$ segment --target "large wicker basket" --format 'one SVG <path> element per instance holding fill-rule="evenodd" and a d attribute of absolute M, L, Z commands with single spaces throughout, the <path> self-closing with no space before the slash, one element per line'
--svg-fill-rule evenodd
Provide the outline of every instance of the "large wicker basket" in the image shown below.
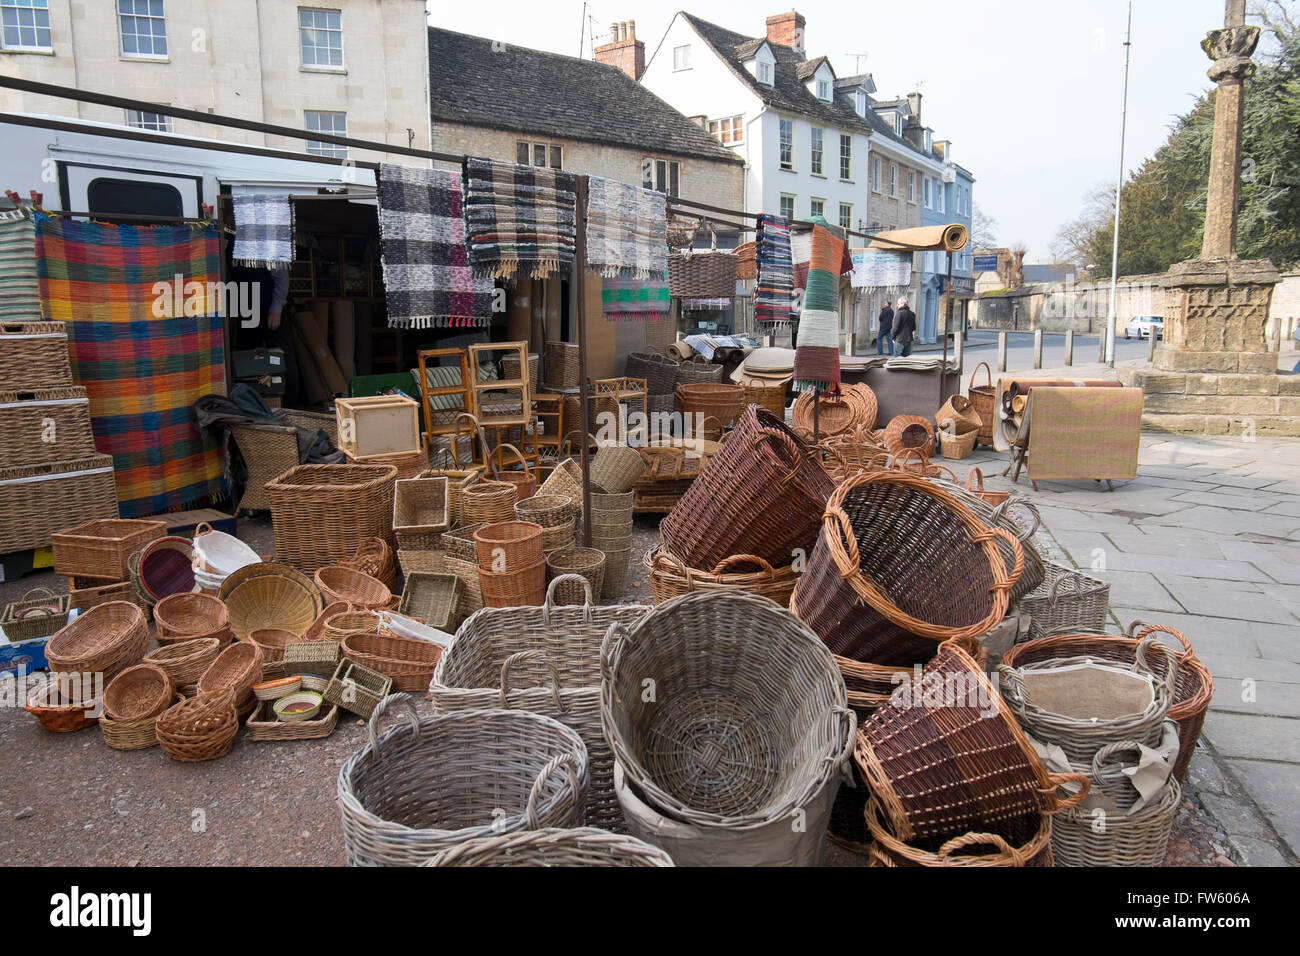
<path fill-rule="evenodd" d="M 337 783 L 347 861 L 352 866 L 414 866 L 468 839 L 546 828 L 579 826 L 588 783 L 587 752 L 578 734 L 551 718 L 527 712 L 506 710 L 462 710 L 421 719 L 410 695 L 392 695 L 380 702 L 369 719 L 369 743 L 343 763 Z M 379 719 L 394 703 L 408 708 L 412 720 L 378 736 Z"/>
<path fill-rule="evenodd" d="M 696 591 L 743 591 L 769 598 L 781 607 L 787 607 L 798 577 L 792 565 L 776 568 L 763 559 L 750 555 L 735 555 L 720 562 L 710 571 L 691 569 L 660 545 L 646 551 L 643 561 L 656 604 Z"/>
<path fill-rule="evenodd" d="M 364 540 L 380 536 L 391 546 L 395 544 L 392 529 L 394 487 L 398 470 L 390 465 L 340 465 L 297 465 L 266 484 L 265 491 L 271 506 L 276 556 L 282 561 L 309 575 L 321 567 L 350 559 Z"/>
<path fill-rule="evenodd" d="M 727 384 L 697 383 L 676 386 L 675 394 L 678 409 L 684 415 L 699 416 L 701 420 L 711 418 L 716 420 L 722 428 L 732 426 L 745 403 L 744 386 Z"/>
<path fill-rule="evenodd" d="M 996 387 L 993 382 L 990 366 L 985 362 L 981 362 L 973 369 L 968 385 L 968 395 L 972 410 L 980 419 L 981 425 L 978 435 L 978 444 L 993 446 L 994 442 Z M 980 367 L 986 371 L 986 384 L 979 386 L 975 385 L 975 380 Z"/>
<path fill-rule="evenodd" d="M 121 671 L 139 662 L 148 646 L 149 632 L 145 614 L 137 605 L 123 601 L 110 601 L 93 607 L 73 620 L 48 640 L 45 655 L 51 673 L 102 674 L 106 683 Z"/>
<path fill-rule="evenodd" d="M 226 606 L 232 632 L 237 640 L 246 640 L 253 630 L 271 627 L 287 629 L 300 634 L 306 632 L 323 610 L 324 603 L 320 593 L 311 579 L 287 565 L 275 563 L 260 563 L 242 568 L 227 577 L 216 595 Z"/>
<path fill-rule="evenodd" d="M 751 554 L 779 567 L 790 563 L 797 549 L 811 551 L 826 503 L 835 487 L 809 447 L 771 413 L 752 405 L 743 411 L 736 427 L 660 525 L 662 539 L 670 551 L 690 567 L 711 568 L 733 554 Z"/>
<path fill-rule="evenodd" d="M 674 382 L 676 386 L 703 383 L 720 383 L 724 369 L 721 365 L 698 361 L 685 361 L 678 365 Z"/>
<path fill-rule="evenodd" d="M 1022 817 L 1005 826 L 1006 833 L 992 832 L 968 833 L 946 840 L 935 850 L 919 847 L 900 840 L 890 832 L 888 822 L 878 802 L 869 801 L 865 813 L 865 823 L 871 838 L 868 854 L 869 867 L 1050 867 L 1054 865 L 1052 851 L 1053 818 L 1043 815 Z"/>
<path fill-rule="evenodd" d="M 1067 632 L 1099 632 L 1105 629 L 1109 615 L 1109 584 L 1075 569 L 1048 561 L 1045 565 L 1045 576 L 1039 586 L 1021 598 L 1021 607 L 1031 618 L 1029 633 L 1030 639 L 1041 638 L 1052 633 Z"/>
<path fill-rule="evenodd" d="M 892 833 L 902 841 L 922 845 L 924 841 L 945 841 L 969 832 L 995 831 L 1014 821 L 1058 812 L 1085 799 L 1089 785 L 1083 774 L 1048 774 L 1031 744 L 987 680 L 980 665 L 953 641 L 948 641 L 924 669 L 920 682 L 912 684 L 906 696 L 876 710 L 861 728 L 854 751 L 855 761 L 885 813 Z M 1058 786 L 1079 783 L 1077 792 L 1064 800 L 1058 796 Z M 925 682 L 945 688 L 943 693 L 925 694 Z"/>
<path fill-rule="evenodd" d="M 719 251 L 691 251 L 684 253 L 670 253 L 668 264 L 668 281 L 670 296 L 679 299 L 729 299 L 735 296 L 739 260 L 734 253 Z"/>
<path fill-rule="evenodd" d="M 927 660 L 941 641 L 981 636 L 1002 620 L 1008 608 L 1008 594 L 1024 569 L 1020 541 L 1002 528 L 987 529 L 970 510 L 944 486 L 896 471 L 857 474 L 839 486 L 827 505 L 822 532 L 795 589 L 791 607 L 838 656 L 884 665 L 907 666 Z M 999 541 L 1015 555 L 1014 566 L 1006 567 Z"/>
<path fill-rule="evenodd" d="M 1003 528 L 1018 540 L 1023 554 L 1024 570 L 1009 593 L 1009 601 L 1014 604 L 1042 584 L 1045 573 L 1045 563 L 1033 541 L 1034 536 L 1041 524 L 1041 517 L 1036 506 L 1023 496 L 1008 496 L 995 506 L 976 493 L 941 478 L 930 478 L 967 506 L 983 524 L 991 528 Z M 1002 538 L 997 542 L 1005 564 L 1010 568 L 1015 562 L 1014 550 Z"/>
<path fill-rule="evenodd" d="M 666 354 L 644 351 L 635 351 L 628 354 L 626 362 L 626 376 L 645 380 L 647 395 L 672 394 L 677 374 L 679 363 Z"/>
<path fill-rule="evenodd" d="M 125 580 L 128 576 L 128 558 L 153 540 L 163 537 L 167 527 L 163 521 L 131 519 L 96 519 L 54 534 L 51 539 L 55 571 L 61 575 L 95 577 L 107 580 Z"/>
<path fill-rule="evenodd" d="M 673 860 L 660 849 L 632 837 L 592 827 L 572 829 L 548 828 L 467 840 L 433 857 L 423 865 L 437 867 L 673 867 Z"/>
<path fill-rule="evenodd" d="M 344 657 L 392 678 L 394 691 L 423 693 L 428 687 L 443 649 L 440 645 L 427 641 L 403 637 L 393 634 L 376 634 L 350 633 L 342 640 L 342 652 Z"/>

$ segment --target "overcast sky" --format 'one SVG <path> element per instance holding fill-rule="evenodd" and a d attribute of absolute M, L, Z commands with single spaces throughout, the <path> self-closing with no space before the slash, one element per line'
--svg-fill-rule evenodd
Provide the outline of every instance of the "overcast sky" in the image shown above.
<path fill-rule="evenodd" d="M 975 173 L 975 203 L 999 223 L 998 236 L 1004 245 L 1023 240 L 1029 250 L 1028 261 L 1046 261 L 1057 227 L 1077 214 L 1083 194 L 1098 182 L 1114 183 L 1118 162 L 1126 0 L 906 0 L 902 2 L 797 0 L 795 7 L 806 19 L 808 55 L 829 55 L 837 73 L 871 72 L 883 97 L 919 90 L 924 94 L 922 119 L 939 138 L 953 141 L 953 159 Z M 1169 123 L 1210 86 L 1200 40 L 1210 28 L 1222 24 L 1224 0 L 1134 0 L 1126 168 L 1132 171 L 1164 141 Z M 577 56 L 585 6 L 580 0 L 479 0 L 469 3 L 429 2 L 432 25 Z M 765 16 L 789 9 L 789 0 L 774 0 L 770 9 L 726 0 L 693 0 L 689 4 L 598 0 L 585 5 L 599 43 L 608 38 L 610 23 L 633 18 L 650 56 L 678 8 L 748 36 L 763 35 Z"/>

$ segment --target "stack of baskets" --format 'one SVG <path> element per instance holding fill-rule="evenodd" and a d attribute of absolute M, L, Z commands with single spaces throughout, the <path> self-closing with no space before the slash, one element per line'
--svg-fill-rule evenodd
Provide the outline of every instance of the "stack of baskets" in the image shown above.
<path fill-rule="evenodd" d="M 111 681 L 105 691 L 99 725 L 106 744 L 113 749 L 122 750 L 148 749 L 157 743 L 155 726 L 158 716 L 173 704 L 175 689 L 169 673 L 156 665 L 145 663 L 124 670 Z"/>
<path fill-rule="evenodd" d="M 223 647 L 222 641 L 214 637 L 199 637 L 181 640 L 160 647 L 143 658 L 144 663 L 154 665 L 166 673 L 177 693 L 185 697 L 194 696 L 197 692 L 197 681 L 220 653 Z"/>
<path fill-rule="evenodd" d="M 97 605 L 74 619 L 48 640 L 45 653 L 51 675 L 81 675 L 85 678 L 93 677 L 107 682 L 120 672 L 140 662 L 148 646 L 149 632 L 144 612 L 132 602 L 111 601 Z"/>
<path fill-rule="evenodd" d="M 485 606 L 501 608 L 541 604 L 545 596 L 546 580 L 546 565 L 542 542 L 544 529 L 540 525 L 518 520 L 486 524 L 474 531 L 474 538 L 479 579 Z"/>
<path fill-rule="evenodd" d="M 591 546 L 605 554 L 604 580 L 602 586 L 602 598 L 617 599 L 623 592 L 628 564 L 631 552 L 631 537 L 635 492 L 629 491 L 619 494 L 591 493 Z"/>
<path fill-rule="evenodd" d="M 646 383 L 646 415 L 670 413 L 674 411 L 674 393 L 679 363 L 669 356 L 658 352 L 636 351 L 628 354 L 625 375 L 634 378 L 644 379 Z"/>
<path fill-rule="evenodd" d="M 404 572 L 427 569 L 428 560 L 423 556 L 439 550 L 440 535 L 451 527 L 450 478 L 443 476 L 401 480 L 395 484 L 392 523 L 400 562 Z"/>
<path fill-rule="evenodd" d="M 217 597 L 201 593 L 171 595 L 154 605 L 153 612 L 157 643 L 162 647 L 199 638 L 214 638 L 222 647 L 232 639 L 232 630 L 226 605 Z"/>
<path fill-rule="evenodd" d="M 974 410 L 969 399 L 959 394 L 950 397 L 935 415 L 940 447 L 945 458 L 960 459 L 968 457 L 973 452 L 983 421 Z"/>
<path fill-rule="evenodd" d="M 572 500 L 564 495 L 552 495 L 539 493 L 525 500 L 517 502 L 514 509 L 518 520 L 535 524 L 542 527 L 542 550 L 547 555 L 573 545 L 575 538 L 575 518 Z"/>
<path fill-rule="evenodd" d="M 214 530 L 205 522 L 196 526 L 191 547 L 194 559 L 194 572 L 195 582 L 204 594 L 215 595 L 228 576 L 241 568 L 261 562 L 261 558 L 252 548 L 235 536 Z"/>
<path fill-rule="evenodd" d="M 66 578 L 71 607 L 83 612 L 103 602 L 125 600 L 145 604 L 131 582 L 131 558 L 151 543 L 164 537 L 167 527 L 162 521 L 108 518 L 94 520 L 54 533 L 50 539 L 56 572 Z M 58 512 L 65 513 L 70 504 L 60 498 Z"/>
<path fill-rule="evenodd" d="M 667 851 L 678 865 L 816 865 L 820 860 L 831 807 L 853 739 L 856 721 L 847 703 L 843 681 L 827 649 L 795 617 L 762 597 L 732 592 L 689 594 L 660 605 L 634 625 L 614 624 L 602 649 L 601 719 L 616 760 L 614 788 L 632 835 Z"/>

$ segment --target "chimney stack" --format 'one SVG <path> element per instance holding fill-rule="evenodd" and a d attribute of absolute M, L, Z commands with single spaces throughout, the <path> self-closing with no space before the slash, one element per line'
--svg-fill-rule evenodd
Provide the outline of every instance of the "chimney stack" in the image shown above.
<path fill-rule="evenodd" d="M 919 92 L 912 92 L 907 95 L 912 122 L 919 125 L 921 121 L 921 114 L 922 94 Z"/>
<path fill-rule="evenodd" d="M 634 20 L 613 24 L 611 41 L 594 49 L 594 55 L 597 62 L 617 67 L 635 80 L 639 80 L 645 69 L 645 43 L 636 39 Z"/>
<path fill-rule="evenodd" d="M 766 17 L 766 34 L 769 41 L 775 44 L 793 48 L 800 58 L 804 58 L 805 46 L 805 18 L 795 10 L 789 12 Z"/>

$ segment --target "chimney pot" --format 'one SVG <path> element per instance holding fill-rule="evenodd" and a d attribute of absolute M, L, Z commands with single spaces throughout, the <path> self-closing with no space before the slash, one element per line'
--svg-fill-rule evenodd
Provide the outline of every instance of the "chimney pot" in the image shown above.
<path fill-rule="evenodd" d="M 613 22 L 610 27 L 611 37 L 608 42 L 595 48 L 594 57 L 597 62 L 617 67 L 635 80 L 639 80 L 645 68 L 645 43 L 636 39 L 634 20 Z"/>
<path fill-rule="evenodd" d="M 793 9 L 788 12 L 766 17 L 767 38 L 772 43 L 792 48 L 802 56 L 805 48 L 805 33 L 806 19 Z"/>

